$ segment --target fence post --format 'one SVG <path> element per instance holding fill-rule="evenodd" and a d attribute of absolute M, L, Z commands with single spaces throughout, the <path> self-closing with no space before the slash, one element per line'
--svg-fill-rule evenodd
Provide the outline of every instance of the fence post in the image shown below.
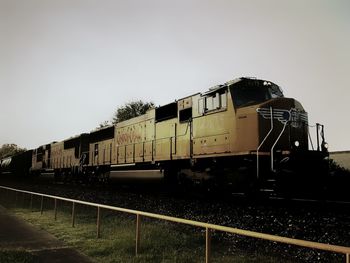
<path fill-rule="evenodd" d="M 57 218 L 57 200 L 55 197 L 54 202 L 54 219 L 56 222 Z"/>
<path fill-rule="evenodd" d="M 97 210 L 97 235 L 96 233 L 98 239 L 99 237 L 100 239 L 100 215 L 101 217 L 100 212 L 100 208 L 98 205 Z"/>
<path fill-rule="evenodd" d="M 25 203 L 26 193 L 24 193 L 22 194 L 23 198 L 21 206 L 22 205 L 23 207 Z"/>
<path fill-rule="evenodd" d="M 75 227 L 75 202 L 72 202 L 72 227 Z"/>
<path fill-rule="evenodd" d="M 33 209 L 33 194 L 31 194 L 30 197 L 30 210 L 32 213 Z"/>
<path fill-rule="evenodd" d="M 41 210 L 41 216 L 43 213 L 43 204 L 44 198 L 45 197 L 41 196 L 41 208 L 40 212 Z"/>
<path fill-rule="evenodd" d="M 210 263 L 211 251 L 211 230 L 208 228 L 206 228 L 206 257 L 205 261 L 206 263 Z"/>
<path fill-rule="evenodd" d="M 136 246 L 135 251 L 136 255 L 138 255 L 140 248 L 140 239 L 141 223 L 141 217 L 138 213 L 136 219 Z"/>
<path fill-rule="evenodd" d="M 17 208 L 18 192 L 16 190 L 15 193 L 15 208 Z"/>

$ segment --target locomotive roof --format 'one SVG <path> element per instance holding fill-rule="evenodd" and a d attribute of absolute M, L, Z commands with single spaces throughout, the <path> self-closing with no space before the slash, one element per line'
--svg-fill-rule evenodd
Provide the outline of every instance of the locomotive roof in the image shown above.
<path fill-rule="evenodd" d="M 241 78 L 237 78 L 228 81 L 223 84 L 217 85 L 213 87 L 209 88 L 209 91 L 203 94 L 211 93 L 215 91 L 225 87 L 234 85 L 244 81 L 247 82 L 247 81 L 252 83 L 257 82 L 264 82 L 265 85 L 274 85 L 279 87 L 278 85 L 270 81 L 256 78 L 254 77 L 239 77 Z M 267 84 L 265 84 L 265 83 L 269 83 Z"/>
<path fill-rule="evenodd" d="M 223 84 L 221 84 L 214 86 L 210 88 L 209 89 L 207 92 L 203 93 L 203 95 L 206 95 L 217 92 L 219 90 L 224 89 L 222 88 L 227 88 L 229 86 L 237 83 L 242 81 L 244 79 L 249 79 L 249 78 L 238 78 L 231 80 Z M 251 77 L 250 80 L 251 79 L 252 79 Z"/>
<path fill-rule="evenodd" d="M 238 83 L 244 81 L 248 81 L 255 82 L 259 81 L 269 83 L 273 85 L 279 86 L 278 85 L 268 80 L 259 79 L 254 77 L 240 77 L 242 78 L 237 78 L 226 82 L 224 85 L 226 86 L 230 86 Z"/>

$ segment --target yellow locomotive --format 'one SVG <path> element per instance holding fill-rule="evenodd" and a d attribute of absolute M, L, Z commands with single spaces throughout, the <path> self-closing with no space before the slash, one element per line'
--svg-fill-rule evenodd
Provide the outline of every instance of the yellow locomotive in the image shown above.
<path fill-rule="evenodd" d="M 169 104 L 151 109 L 144 115 L 121 122 L 109 127 L 41 147 L 33 151 L 31 172 L 47 169 L 54 171 L 57 178 L 73 178 L 106 180 L 110 174 L 135 173 L 143 174 L 160 173 L 170 182 L 177 183 L 192 182 L 223 187 L 231 187 L 235 189 L 265 188 L 279 180 L 286 182 L 293 177 L 298 176 L 304 180 L 313 180 L 314 177 L 306 174 L 317 174 L 315 170 L 308 169 L 304 167 L 317 167 L 321 171 L 328 156 L 327 145 L 324 139 L 323 125 L 317 125 L 317 141 L 314 149 L 310 150 L 309 129 L 307 114 L 300 103 L 294 99 L 284 97 L 280 87 L 269 81 L 250 78 L 239 78 L 211 88 L 203 94 L 199 93 L 178 100 Z"/>

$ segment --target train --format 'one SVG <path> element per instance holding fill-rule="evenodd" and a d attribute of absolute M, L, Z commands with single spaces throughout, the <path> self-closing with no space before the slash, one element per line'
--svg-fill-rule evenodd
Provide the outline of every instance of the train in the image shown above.
<path fill-rule="evenodd" d="M 56 181 L 107 182 L 111 174 L 130 175 L 134 174 L 145 175 L 154 173 L 162 175 L 165 181 L 170 184 L 183 185 L 191 184 L 220 189 L 226 188 L 238 191 L 301 188 L 312 189 L 323 182 L 327 169 L 328 147 L 324 135 L 324 125 L 316 124 L 316 141 L 311 141 L 311 132 L 307 113 L 299 101 L 293 98 L 284 97 L 282 89 L 271 81 L 254 78 L 241 77 L 211 88 L 205 92 L 191 95 L 162 106 L 152 108 L 142 115 L 110 126 L 69 138 L 63 141 L 50 143 L 1 161 L 1 171 L 11 170 L 17 174 L 28 175 L 38 175 L 46 173 L 53 173 Z"/>

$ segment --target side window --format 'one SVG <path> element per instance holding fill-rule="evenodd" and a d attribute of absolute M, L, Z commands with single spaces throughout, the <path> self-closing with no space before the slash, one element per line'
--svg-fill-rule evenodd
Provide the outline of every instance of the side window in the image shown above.
<path fill-rule="evenodd" d="M 200 114 L 204 114 L 205 110 L 205 105 L 204 101 L 205 103 L 205 98 L 202 98 L 198 100 L 198 113 Z"/>
<path fill-rule="evenodd" d="M 225 93 L 220 94 L 220 103 L 221 103 L 220 107 L 223 108 L 227 108 L 227 92 L 223 92 Z"/>
<path fill-rule="evenodd" d="M 226 91 L 222 91 L 220 92 L 216 92 L 215 94 L 211 94 L 203 98 L 198 101 L 198 109 L 200 114 L 204 114 L 204 113 L 216 110 L 226 109 L 227 107 L 227 93 Z"/>
<path fill-rule="evenodd" d="M 205 102 L 206 102 L 205 105 L 206 103 L 205 111 L 211 111 L 215 109 L 215 93 L 214 96 L 212 96 L 206 97 Z"/>

